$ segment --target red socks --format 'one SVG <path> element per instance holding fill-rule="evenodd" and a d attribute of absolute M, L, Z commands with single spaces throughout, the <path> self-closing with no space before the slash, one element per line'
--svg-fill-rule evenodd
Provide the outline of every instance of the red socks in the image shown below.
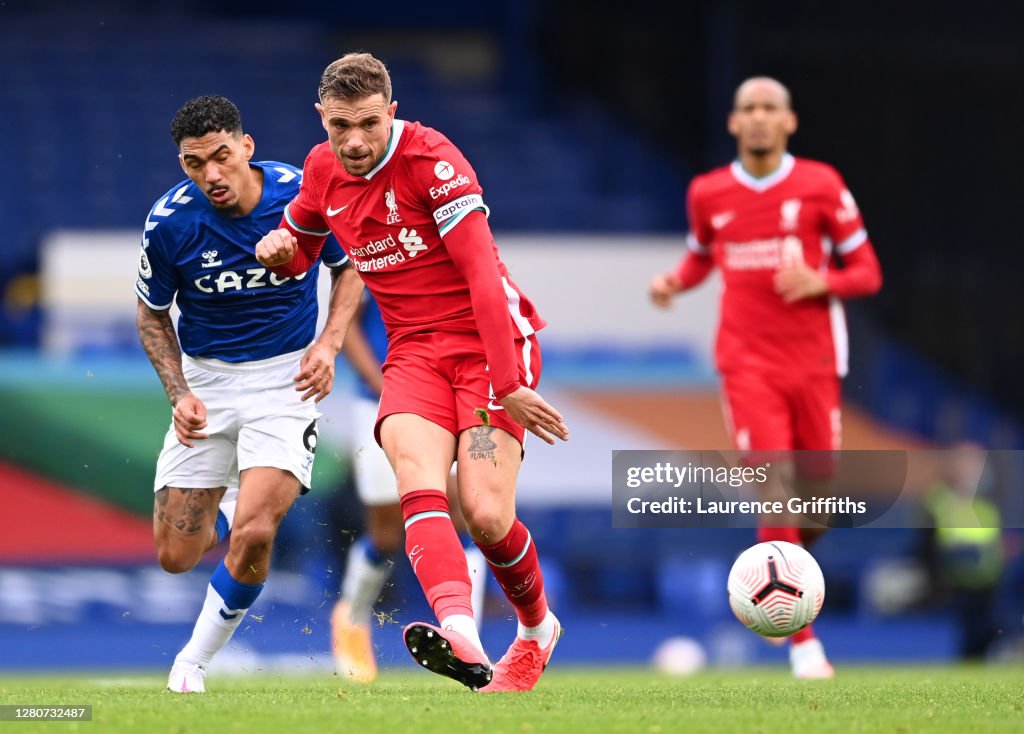
<path fill-rule="evenodd" d="M 543 579 L 535 545 L 526 526 L 516 518 L 508 534 L 498 543 L 488 546 L 477 544 L 517 614 L 520 623 L 527 627 L 539 626 L 545 619 L 548 609 L 543 587 Z"/>
<path fill-rule="evenodd" d="M 400 501 L 405 521 L 407 556 L 430 605 L 439 621 L 453 614 L 463 614 L 472 618 L 471 586 L 463 548 L 452 524 L 446 495 L 444 491 L 425 489 L 412 491 L 401 497 Z"/>
<path fill-rule="evenodd" d="M 802 541 L 799 528 L 757 527 L 757 543 L 775 541 L 783 541 L 802 546 Z"/>
<path fill-rule="evenodd" d="M 447 497 L 443 491 L 426 489 L 409 492 L 401 498 L 406 534 L 406 552 L 414 571 L 435 614 L 439 621 L 453 614 L 462 614 L 472 617 L 471 588 L 464 552 L 450 519 Z M 524 627 L 536 627 L 544 621 L 548 610 L 537 551 L 527 528 L 517 518 L 505 538 L 492 546 L 478 545 Z"/>
<path fill-rule="evenodd" d="M 808 626 L 789 637 L 790 643 L 797 644 L 810 640 L 815 639 L 816 636 L 813 630 L 812 624 Z"/>

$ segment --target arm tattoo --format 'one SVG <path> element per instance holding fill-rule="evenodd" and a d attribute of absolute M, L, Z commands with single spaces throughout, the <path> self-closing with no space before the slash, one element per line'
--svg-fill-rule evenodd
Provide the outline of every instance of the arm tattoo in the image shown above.
<path fill-rule="evenodd" d="M 154 311 L 140 301 L 138 305 L 137 318 L 137 327 L 141 343 L 149 359 L 153 365 L 161 381 L 172 406 L 189 390 L 182 371 L 180 346 L 168 311 Z"/>
<path fill-rule="evenodd" d="M 468 452 L 471 459 L 478 460 L 495 461 L 495 450 L 498 446 L 491 440 L 490 435 L 495 429 L 489 426 L 480 426 L 468 429 L 471 437 L 471 443 L 468 448 Z"/>

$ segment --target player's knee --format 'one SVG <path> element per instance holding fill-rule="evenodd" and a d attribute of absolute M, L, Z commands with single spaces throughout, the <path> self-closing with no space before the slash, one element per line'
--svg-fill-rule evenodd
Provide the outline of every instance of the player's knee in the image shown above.
<path fill-rule="evenodd" d="M 513 522 L 514 513 L 502 507 L 492 506 L 476 506 L 470 509 L 463 506 L 463 513 L 467 527 L 474 539 L 486 543 L 494 543 L 500 541 L 507 533 Z"/>
<path fill-rule="evenodd" d="M 277 523 L 270 521 L 272 520 L 256 518 L 239 525 L 232 529 L 232 546 L 239 545 L 245 548 L 256 550 L 269 546 L 273 543 L 277 529 Z"/>
<path fill-rule="evenodd" d="M 158 558 L 161 568 L 168 573 L 177 574 L 188 572 L 198 564 L 202 556 L 201 550 L 197 550 L 180 544 L 170 544 L 158 547 Z"/>

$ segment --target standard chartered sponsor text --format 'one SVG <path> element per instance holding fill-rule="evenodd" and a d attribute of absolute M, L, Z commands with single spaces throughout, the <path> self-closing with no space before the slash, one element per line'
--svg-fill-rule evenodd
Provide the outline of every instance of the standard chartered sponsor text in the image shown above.
<path fill-rule="evenodd" d="M 354 260 L 353 261 L 357 270 L 361 272 L 380 270 L 392 265 L 406 262 L 406 255 L 404 251 L 399 250 L 382 256 L 368 259 Z"/>
<path fill-rule="evenodd" d="M 731 271 L 766 270 L 775 270 L 784 264 L 784 252 L 796 250 L 802 252 L 802 242 L 796 235 L 790 235 L 783 238 L 778 237 L 739 243 L 729 242 L 724 243 L 724 268 Z"/>
<path fill-rule="evenodd" d="M 393 235 L 389 233 L 385 238 L 378 240 L 373 240 L 368 242 L 362 246 L 352 248 L 350 254 L 355 257 L 365 257 L 369 255 L 374 255 L 396 247 L 396 242 Z"/>

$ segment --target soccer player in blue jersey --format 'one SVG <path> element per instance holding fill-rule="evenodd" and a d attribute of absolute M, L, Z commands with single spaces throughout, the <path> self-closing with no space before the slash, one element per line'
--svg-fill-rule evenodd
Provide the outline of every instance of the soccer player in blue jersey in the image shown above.
<path fill-rule="evenodd" d="M 298 194 L 301 172 L 288 164 L 252 161 L 255 141 L 243 131 L 237 106 L 222 96 L 203 96 L 188 101 L 175 115 L 170 129 L 187 177 L 156 202 L 146 219 L 136 287 L 139 338 L 168 395 L 173 419 L 157 463 L 155 482 L 154 535 L 161 567 L 174 574 L 189 571 L 217 543 L 230 536 L 229 552 L 213 573 L 192 637 L 174 660 L 167 687 L 174 692 L 204 692 L 206 669 L 214 655 L 226 644 L 261 591 L 269 569 L 271 549 L 280 522 L 299 494 L 309 490 L 317 435 L 317 404 L 333 387 L 334 362 L 362 293 L 362 282 L 335 241 L 306 272 L 291 278 L 277 276 L 255 260 L 255 244 L 280 221 L 285 205 Z M 332 268 L 333 287 L 326 325 L 314 342 L 317 313 L 317 274 L 321 261 Z M 169 311 L 175 301 L 180 312 L 176 332 Z"/>

